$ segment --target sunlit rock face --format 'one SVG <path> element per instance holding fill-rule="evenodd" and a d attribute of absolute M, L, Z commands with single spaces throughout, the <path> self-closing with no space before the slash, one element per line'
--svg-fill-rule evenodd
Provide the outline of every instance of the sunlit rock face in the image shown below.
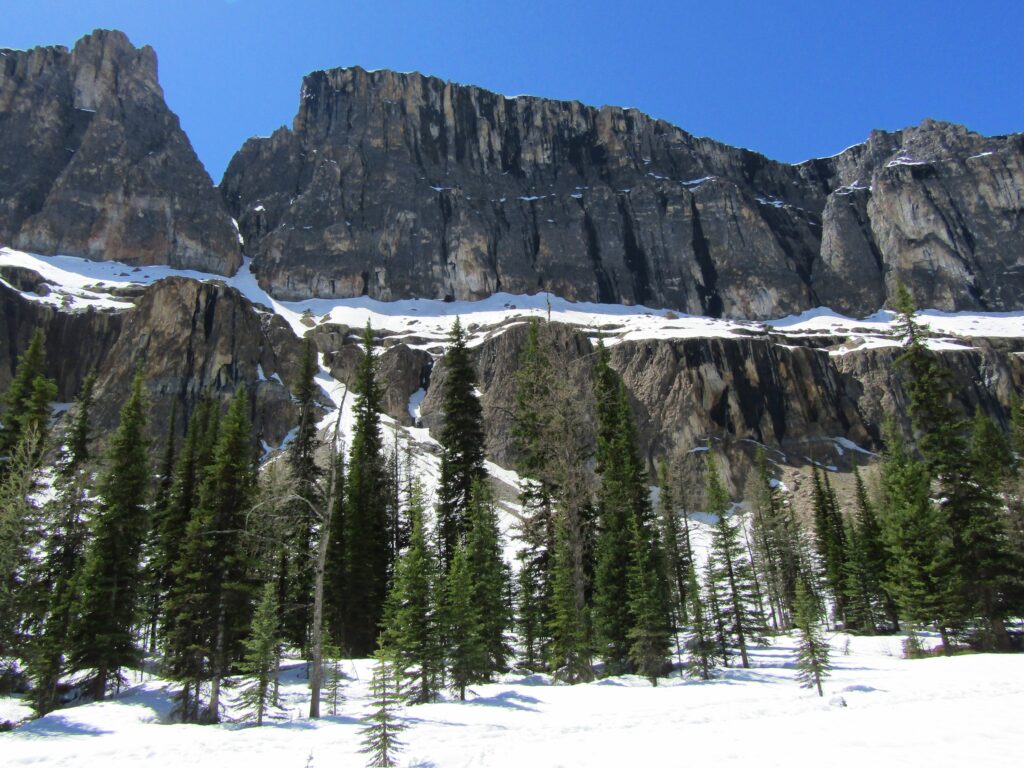
<path fill-rule="evenodd" d="M 156 55 L 150 47 L 134 48 L 122 32 L 97 31 L 79 41 L 71 52 L 62 47 L 35 48 L 29 51 L 0 51 L 0 243 L 43 254 L 64 254 L 136 264 L 164 264 L 231 275 L 241 263 L 238 233 L 175 115 L 167 108 L 158 81 Z"/>

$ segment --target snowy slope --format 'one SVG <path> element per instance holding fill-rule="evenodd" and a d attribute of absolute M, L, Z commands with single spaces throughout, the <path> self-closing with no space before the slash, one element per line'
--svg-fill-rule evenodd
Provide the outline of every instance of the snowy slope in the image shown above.
<path fill-rule="evenodd" d="M 694 766 L 888 766 L 1017 766 L 1024 749 L 1020 712 L 1024 710 L 1024 656 L 980 655 L 907 661 L 899 658 L 899 638 L 850 638 L 850 655 L 841 653 L 847 637 L 833 637 L 835 671 L 822 700 L 793 681 L 794 641 L 787 637 L 755 653 L 751 670 L 729 669 L 708 683 L 672 677 L 653 690 L 644 680 L 626 676 L 578 686 L 551 685 L 546 678 L 508 676 L 498 683 L 473 687 L 467 702 L 449 701 L 403 709 L 407 747 L 399 764 L 410 766 Z M 168 692 L 160 680 L 142 681 L 114 701 L 61 710 L 0 737 L 0 762 L 6 767 L 38 765 L 79 768 L 145 765 L 152 768 L 364 766 L 366 757 L 358 754 L 360 718 L 366 714 L 370 661 L 345 663 L 352 679 L 340 715 L 314 723 L 301 719 L 307 695 L 300 668 L 286 675 L 284 719 L 261 729 L 230 724 L 207 726 L 161 724 L 169 709 Z"/>

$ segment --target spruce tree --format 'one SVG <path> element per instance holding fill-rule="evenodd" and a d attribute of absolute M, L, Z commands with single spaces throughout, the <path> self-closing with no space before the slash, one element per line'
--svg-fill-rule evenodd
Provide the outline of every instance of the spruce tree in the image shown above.
<path fill-rule="evenodd" d="M 882 478 L 884 497 L 883 534 L 889 558 L 885 588 L 896 599 L 902 618 L 917 626 L 933 623 L 938 627 L 946 649 L 950 651 L 949 629 L 957 624 L 963 612 L 959 596 L 962 592 L 960 571 L 952 552 L 953 543 L 943 511 L 931 500 L 931 474 L 924 463 L 912 456 L 891 422 L 886 428 L 886 450 L 882 467 Z"/>
<path fill-rule="evenodd" d="M 29 660 L 29 670 L 34 680 L 32 695 L 33 707 L 38 714 L 45 714 L 58 705 L 57 688 L 65 668 L 79 572 L 82 566 L 87 538 L 87 515 L 91 512 L 92 502 L 89 496 L 89 445 L 91 434 L 90 410 L 92 406 L 95 375 L 90 373 L 77 397 L 71 424 L 65 436 L 65 446 L 59 459 L 54 483 L 55 497 L 44 509 L 46 535 L 34 586 L 39 606 L 35 638 Z"/>
<path fill-rule="evenodd" d="M 6 470 L 0 478 L 0 656 L 10 656 L 19 652 L 25 582 L 32 548 L 34 544 L 34 519 L 37 512 L 30 498 L 38 479 L 38 458 L 40 436 L 33 426 L 22 432 L 13 452 L 6 458 Z"/>
<path fill-rule="evenodd" d="M 292 494 L 295 498 L 286 506 L 285 513 L 288 521 L 282 546 L 283 571 L 281 575 L 285 583 L 280 589 L 286 600 L 282 608 L 284 636 L 291 644 L 301 649 L 309 647 L 314 575 L 313 571 L 316 528 L 316 517 L 312 510 L 319 509 L 322 503 L 319 481 L 323 473 L 316 461 L 316 453 L 320 445 L 317 430 L 317 409 L 316 396 L 319 389 L 315 379 L 318 369 L 317 350 L 311 334 L 304 338 L 294 398 L 299 411 L 299 419 L 292 442 L 288 444 L 287 459 L 293 484 Z"/>
<path fill-rule="evenodd" d="M 844 582 L 846 554 L 845 527 L 827 472 L 822 472 L 816 463 L 812 465 L 814 515 L 817 549 L 827 584 L 835 601 L 837 619 L 845 623 L 845 597 Z"/>
<path fill-rule="evenodd" d="M 659 463 L 659 513 L 658 518 L 661 547 L 665 557 L 666 572 L 670 589 L 672 612 L 676 628 L 687 622 L 687 603 L 688 575 L 690 568 L 690 553 L 685 543 L 685 535 L 681 528 L 674 495 L 670 481 L 667 462 L 663 460 Z"/>
<path fill-rule="evenodd" d="M 817 608 L 802 579 L 797 582 L 796 610 L 795 623 L 800 635 L 800 641 L 797 658 L 797 679 L 804 688 L 816 687 L 820 698 L 823 694 L 821 680 L 829 675 L 830 668 L 828 643 L 820 636 Z"/>
<path fill-rule="evenodd" d="M 668 665 L 671 631 L 668 625 L 664 585 L 660 578 L 662 571 L 657 542 L 651 540 L 651 532 L 644 527 L 640 519 L 634 517 L 631 522 L 633 538 L 632 553 L 628 574 L 629 609 L 631 616 L 631 625 L 627 634 L 630 643 L 629 660 L 636 673 L 648 678 L 652 685 L 656 687 L 658 678 Z"/>
<path fill-rule="evenodd" d="M 243 387 L 238 388 L 220 425 L 212 462 L 204 478 L 196 508 L 187 526 L 179 560 L 175 567 L 175 586 L 168 600 L 168 611 L 172 617 L 172 634 L 169 640 L 169 656 L 174 677 L 192 687 L 193 695 L 198 694 L 199 685 L 207 678 L 211 684 L 210 700 L 206 713 L 200 713 L 196 700 L 188 701 L 188 688 L 183 691 L 183 715 L 197 716 L 207 723 L 219 720 L 220 681 L 229 673 L 231 663 L 240 656 L 241 645 L 250 621 L 252 604 L 251 563 L 244 539 L 246 521 L 256 480 L 248 415 L 249 403 Z"/>
<path fill-rule="evenodd" d="M 751 566 L 744 554 L 740 541 L 738 523 L 729 517 L 729 497 L 721 481 L 714 458 L 708 451 L 707 468 L 707 511 L 716 517 L 712 547 L 713 579 L 711 589 L 717 591 L 716 599 L 727 634 L 726 645 L 739 651 L 742 667 L 749 668 L 748 644 L 761 637 L 764 630 L 763 618 L 759 614 L 753 594 Z"/>
<path fill-rule="evenodd" d="M 410 493 L 408 514 L 413 526 L 410 545 L 396 563 L 394 584 L 385 605 L 384 628 L 380 642 L 382 648 L 395 665 L 396 673 L 404 682 L 412 703 L 428 703 L 436 697 L 442 664 L 439 618 L 436 601 L 440 580 L 437 564 L 427 542 L 424 527 L 424 505 L 422 488 L 416 480 Z"/>
<path fill-rule="evenodd" d="M 510 619 L 506 597 L 509 585 L 509 573 L 502 554 L 503 550 L 496 509 L 491 490 L 486 482 L 476 481 L 471 488 L 466 537 L 466 553 L 470 575 L 472 600 L 479 612 L 481 639 L 486 656 L 482 680 L 491 681 L 495 673 L 508 671 L 507 661 L 511 653 L 506 633 Z"/>
<path fill-rule="evenodd" d="M 457 542 L 465 534 L 471 489 L 474 483 L 484 478 L 484 436 L 482 422 L 482 409 L 476 393 L 476 374 L 466 345 L 467 339 L 460 321 L 457 317 L 451 329 L 448 348 L 444 357 L 445 375 L 442 406 L 443 422 L 439 441 L 442 447 L 441 467 L 437 508 L 439 544 L 443 567 L 447 570 L 452 560 Z"/>
<path fill-rule="evenodd" d="M 375 650 L 391 568 L 387 516 L 387 484 L 380 423 L 380 392 L 376 377 L 372 330 L 368 323 L 363 336 L 364 355 L 357 369 L 353 390 L 355 394 L 355 421 L 345 485 L 346 493 L 343 516 L 345 527 L 343 534 L 345 579 L 342 646 L 355 657 L 368 656 Z"/>
<path fill-rule="evenodd" d="M 45 375 L 46 360 L 44 335 L 42 329 L 37 328 L 33 335 L 27 348 L 18 358 L 14 377 L 2 400 L 3 411 L 0 415 L 0 479 L 6 472 L 7 464 L 20 443 L 22 447 L 28 443 L 21 438 L 30 429 L 35 431 L 34 448 L 31 458 L 38 460 L 44 449 L 47 441 L 52 402 L 57 398 L 56 383 Z"/>
<path fill-rule="evenodd" d="M 141 367 L 133 378 L 129 397 L 121 411 L 119 426 L 112 437 L 105 457 L 107 466 L 99 485 L 100 506 L 92 523 L 92 540 L 85 558 L 79 592 L 78 618 L 73 628 L 72 651 L 72 667 L 77 670 L 95 669 L 91 693 L 97 701 L 105 697 L 108 680 L 123 667 L 135 664 L 139 654 L 134 642 L 133 630 L 139 617 L 140 557 L 149 523 L 146 505 L 149 496 L 150 470 L 145 432 L 147 404 Z"/>
<path fill-rule="evenodd" d="M 698 582 L 694 565 L 692 561 L 688 570 L 687 586 L 688 614 L 691 620 L 692 632 L 687 670 L 690 675 L 708 681 L 715 666 L 716 652 L 716 645 L 713 633 L 712 620 L 702 597 L 702 589 Z"/>
<path fill-rule="evenodd" d="M 468 547 L 461 542 L 457 547 L 444 586 L 443 620 L 447 636 L 446 649 L 447 677 L 461 700 L 465 700 L 466 689 L 469 684 L 485 680 L 490 666 L 483 628 L 483 608 L 474 599 L 473 576 Z"/>
<path fill-rule="evenodd" d="M 244 642 L 244 655 L 238 669 L 241 673 L 252 678 L 240 693 L 240 703 L 248 709 L 248 714 L 255 717 L 257 726 L 262 726 L 265 714 L 272 703 L 273 689 L 272 682 L 278 668 L 280 639 L 277 593 L 277 585 L 268 581 L 264 586 L 252 622 L 248 636 Z"/>
<path fill-rule="evenodd" d="M 398 735 L 407 727 L 398 719 L 397 714 L 402 698 L 400 683 L 393 663 L 385 655 L 378 655 L 371 683 L 371 691 L 373 711 L 361 731 L 362 745 L 360 752 L 369 755 L 368 767 L 375 768 L 389 768 L 397 765 L 397 756 L 404 746 Z"/>
<path fill-rule="evenodd" d="M 550 627 L 549 665 L 555 676 L 569 683 L 588 681 L 592 676 L 588 614 L 584 599 L 577 588 L 575 575 L 577 568 L 573 554 L 573 536 L 569 529 L 570 522 L 567 515 L 562 514 L 557 517 L 556 538 L 552 572 L 552 601 Z"/>

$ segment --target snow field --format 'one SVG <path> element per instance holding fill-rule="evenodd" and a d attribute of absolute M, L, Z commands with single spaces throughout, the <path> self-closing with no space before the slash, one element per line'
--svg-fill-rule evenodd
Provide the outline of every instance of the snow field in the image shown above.
<path fill-rule="evenodd" d="M 399 715 L 408 727 L 400 765 L 411 766 L 764 766 L 983 766 L 991 768 L 1018 766 L 1024 747 L 1020 715 L 1024 708 L 1024 656 L 975 655 L 907 661 L 899 657 L 901 637 L 851 637 L 849 655 L 842 654 L 848 635 L 832 638 L 834 670 L 822 698 L 794 682 L 795 637 L 784 637 L 753 652 L 751 670 L 727 668 L 709 683 L 673 677 L 653 688 L 642 678 L 623 676 L 575 686 L 555 685 L 545 676 L 507 675 L 499 682 L 471 687 L 467 702 L 447 701 L 404 708 Z M 0 737 L 3 766 L 131 766 L 204 768 L 365 765 L 359 750 L 361 718 L 367 713 L 372 660 L 344 662 L 350 677 L 340 715 L 313 722 L 303 719 L 308 699 L 301 663 L 283 673 L 283 719 L 260 728 L 235 724 L 211 726 L 162 724 L 169 711 L 171 690 L 159 678 L 137 683 L 115 700 L 60 710 Z M 11 700 L 0 700 L 1 711 L 9 711 Z"/>

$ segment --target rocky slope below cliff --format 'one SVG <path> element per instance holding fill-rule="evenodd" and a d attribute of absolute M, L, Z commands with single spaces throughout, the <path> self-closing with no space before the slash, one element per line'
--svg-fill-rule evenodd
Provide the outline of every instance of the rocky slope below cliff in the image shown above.
<path fill-rule="evenodd" d="M 985 138 L 957 126 L 927 121 L 917 128 L 880 133 L 834 157 L 791 166 L 698 137 L 633 110 L 496 94 L 424 76 L 354 68 L 314 72 L 302 84 L 299 110 L 292 127 L 247 142 L 231 162 L 220 187 L 226 204 L 238 220 L 263 285 L 278 298 L 369 296 L 384 300 L 412 297 L 478 299 L 496 292 L 529 293 L 545 290 L 570 299 L 667 307 L 698 314 L 762 320 L 827 304 L 848 314 L 865 315 L 877 310 L 898 280 L 911 286 L 919 305 L 949 310 L 1021 308 L 1024 287 L 1024 136 Z"/>
<path fill-rule="evenodd" d="M 57 253 L 138 264 L 163 264 L 230 274 L 242 263 L 237 232 L 174 114 L 168 108 L 157 80 L 156 54 L 149 46 L 136 50 L 121 32 L 97 31 L 79 41 L 71 52 L 59 46 L 20 51 L 0 50 L 0 243 L 42 253 Z"/>

